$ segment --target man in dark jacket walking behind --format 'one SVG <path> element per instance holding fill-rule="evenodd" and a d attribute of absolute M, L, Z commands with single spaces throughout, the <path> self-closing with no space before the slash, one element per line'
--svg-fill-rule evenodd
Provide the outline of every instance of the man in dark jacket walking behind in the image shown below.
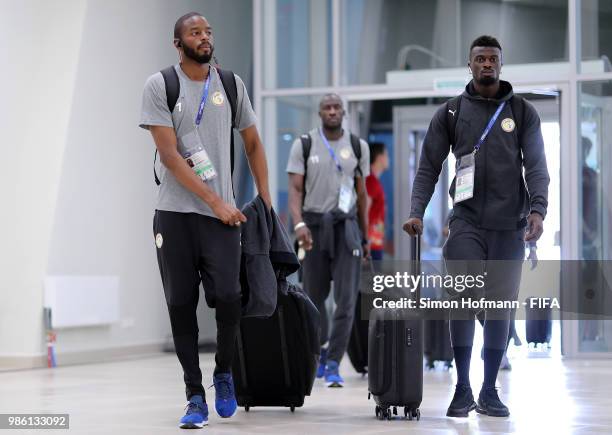
<path fill-rule="evenodd" d="M 410 216 L 403 229 L 412 236 L 423 231 L 423 216 L 450 148 L 457 159 L 457 174 L 449 190 L 454 203 L 450 225 L 450 234 L 443 251 L 449 274 L 484 274 L 483 262 L 486 268 L 484 296 L 487 300 L 514 301 L 518 296 L 525 241 L 537 242 L 543 231 L 543 220 L 546 215 L 549 178 L 538 114 L 532 106 L 522 98 L 514 95 L 511 84 L 499 79 L 502 63 L 502 50 L 498 40 L 489 36 L 480 36 L 471 45 L 468 64 L 473 78 L 461 96 L 451 99 L 436 112 L 425 137 L 412 193 Z M 454 397 L 448 409 L 447 416 L 466 417 L 473 408 L 482 414 L 501 417 L 509 416 L 509 410 L 499 399 L 495 385 L 500 363 L 505 350 L 511 313 L 510 309 L 485 310 L 484 331 L 484 382 L 476 405 L 470 385 L 469 371 L 477 310 L 450 310 L 450 331 L 458 378 Z M 461 297 L 474 297 L 466 291 Z"/>

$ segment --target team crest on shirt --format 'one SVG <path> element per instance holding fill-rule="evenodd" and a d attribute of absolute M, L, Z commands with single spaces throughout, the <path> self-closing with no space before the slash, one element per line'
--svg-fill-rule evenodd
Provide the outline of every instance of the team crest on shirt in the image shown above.
<path fill-rule="evenodd" d="M 501 122 L 501 126 L 504 131 L 509 133 L 512 132 L 515 128 L 515 124 L 514 120 L 510 118 L 506 118 Z"/>
<path fill-rule="evenodd" d="M 214 93 L 212 97 L 212 101 L 214 105 L 220 106 L 222 105 L 224 101 L 224 97 L 222 93 L 219 91 L 218 91 Z"/>
<path fill-rule="evenodd" d="M 158 233 L 155 238 L 155 242 L 158 249 L 159 249 L 162 247 L 163 243 L 163 238 L 161 234 L 162 233 Z"/>
<path fill-rule="evenodd" d="M 349 159 L 351 155 L 351 152 L 349 148 L 345 147 L 346 148 L 341 149 L 340 154 L 340 156 L 344 159 Z"/>

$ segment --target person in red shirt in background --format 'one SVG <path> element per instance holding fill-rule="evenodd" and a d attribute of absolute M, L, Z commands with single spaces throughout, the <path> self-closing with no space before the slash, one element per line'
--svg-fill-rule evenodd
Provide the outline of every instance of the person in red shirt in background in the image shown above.
<path fill-rule="evenodd" d="M 368 239 L 370 240 L 371 256 L 372 260 L 382 260 L 384 248 L 385 224 L 385 196 L 383 188 L 379 178 L 389 165 L 388 153 L 383 143 L 374 142 L 369 144 L 370 150 L 370 174 L 366 179 L 366 186 L 368 197 Z"/>

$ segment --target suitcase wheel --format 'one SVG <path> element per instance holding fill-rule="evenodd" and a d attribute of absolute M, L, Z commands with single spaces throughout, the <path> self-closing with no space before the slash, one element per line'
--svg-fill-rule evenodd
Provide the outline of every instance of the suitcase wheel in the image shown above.
<path fill-rule="evenodd" d="M 293 414 L 295 411 L 295 406 L 291 406 L 290 409 L 290 410 Z"/>
<path fill-rule="evenodd" d="M 404 416 L 408 418 L 409 421 L 412 421 L 413 419 L 420 420 L 420 409 L 412 409 L 412 410 L 407 407 L 404 407 Z"/>
<path fill-rule="evenodd" d="M 384 411 L 383 417 L 388 420 L 392 420 L 393 417 L 392 416 L 391 410 L 392 409 L 388 408 Z"/>
<path fill-rule="evenodd" d="M 250 406 L 246 405 L 244 408 L 245 412 L 249 412 L 250 408 Z"/>
<path fill-rule="evenodd" d="M 384 419 L 391 420 L 392 418 L 392 413 L 390 408 L 384 408 L 384 409 L 378 406 L 376 406 L 375 411 L 376 416 L 378 420 L 386 420 Z"/>

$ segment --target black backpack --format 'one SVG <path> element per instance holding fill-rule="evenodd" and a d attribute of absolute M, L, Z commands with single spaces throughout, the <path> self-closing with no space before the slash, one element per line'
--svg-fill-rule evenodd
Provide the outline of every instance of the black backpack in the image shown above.
<path fill-rule="evenodd" d="M 230 137 L 231 137 L 230 150 L 231 173 L 233 176 L 234 164 L 234 138 L 233 131 L 236 127 L 237 99 L 237 87 L 233 71 L 219 69 L 217 68 L 225 93 L 230 103 L 232 118 Z M 160 71 L 165 82 L 167 105 L 172 114 L 178 100 L 180 93 L 180 83 L 178 75 L 174 66 L 170 66 Z M 155 165 L 158 153 L 156 148 L 153 167 L 155 183 L 159 186 L 161 184 L 156 172 Z"/>
<path fill-rule="evenodd" d="M 310 134 L 302 134 L 300 138 L 302 145 L 302 150 L 304 165 L 304 182 L 302 199 L 302 203 L 304 202 L 306 194 L 306 185 L 307 163 L 310 153 L 312 145 L 312 139 Z M 356 157 L 358 161 L 357 167 L 357 171 L 362 175 L 360 164 L 361 157 L 362 157 L 360 140 L 357 136 L 351 133 L 350 136 L 350 140 L 351 146 Z"/>
<path fill-rule="evenodd" d="M 462 96 L 460 95 L 449 99 L 446 104 L 447 131 L 449 142 L 453 147 L 455 143 L 456 125 L 460 110 Z M 522 147 L 522 143 L 520 133 L 520 127 L 524 121 L 524 114 L 525 98 L 515 95 L 513 95 L 510 100 L 511 109 L 513 114 L 518 138 L 520 146 Z"/>

